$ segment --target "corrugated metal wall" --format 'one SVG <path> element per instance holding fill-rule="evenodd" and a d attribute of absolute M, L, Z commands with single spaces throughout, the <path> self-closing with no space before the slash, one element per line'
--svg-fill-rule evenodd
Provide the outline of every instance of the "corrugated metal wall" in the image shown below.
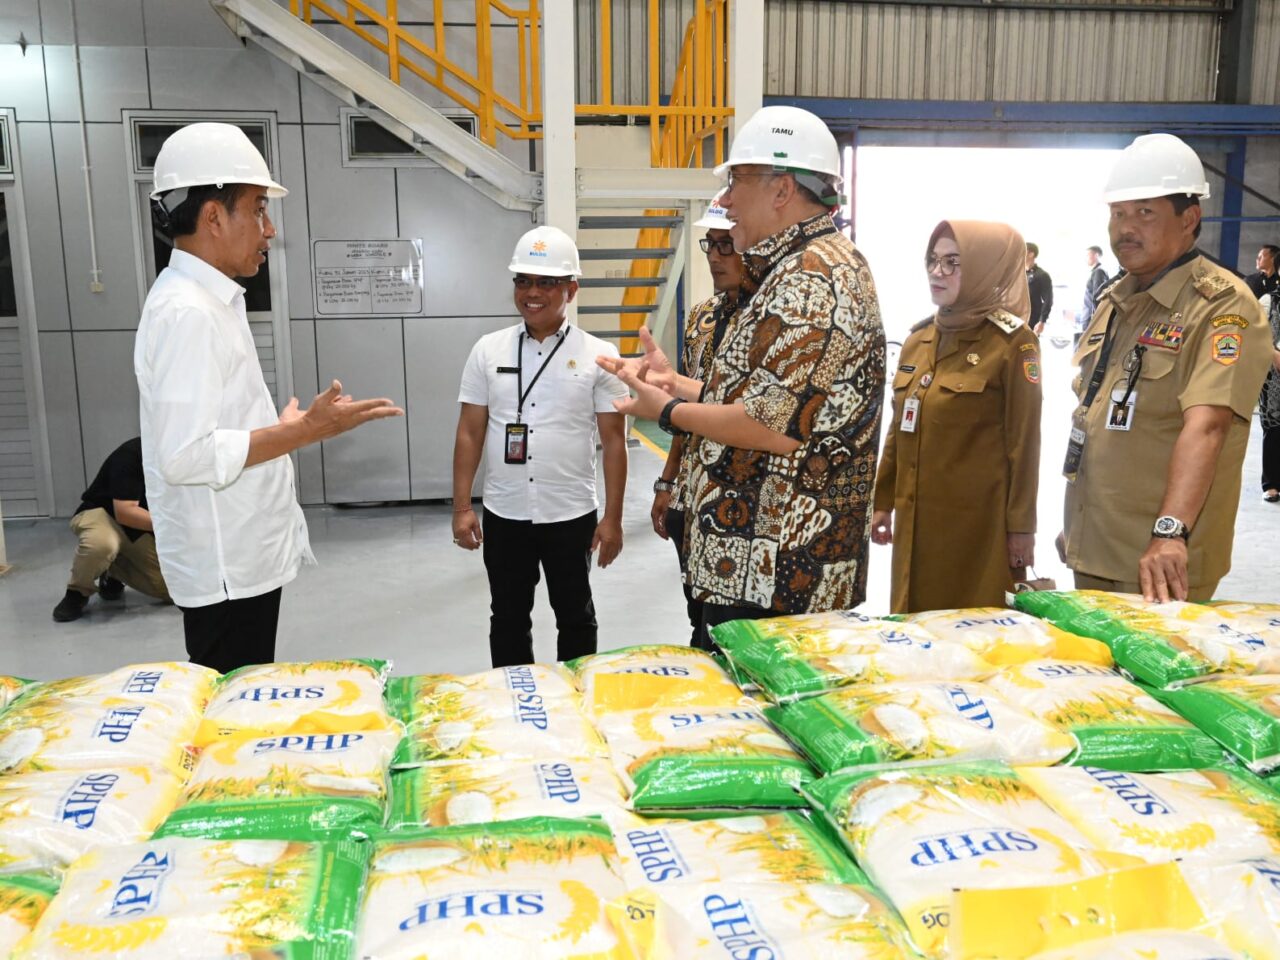
<path fill-rule="evenodd" d="M 1252 91 L 1251 102 L 1259 104 L 1280 104 L 1280 0 L 1258 0 L 1258 7 L 1254 38 L 1255 45 L 1252 76 Z"/>
<path fill-rule="evenodd" d="M 1213 99 L 1219 32 L 1217 17 L 1199 14 L 1000 10 L 906 5 L 821 2 L 817 0 L 769 0 L 766 7 L 766 95 L 905 99 L 1063 101 L 1204 101 Z M 1263 0 L 1273 21 L 1280 0 Z M 1276 44 L 1261 59 L 1274 60 Z"/>

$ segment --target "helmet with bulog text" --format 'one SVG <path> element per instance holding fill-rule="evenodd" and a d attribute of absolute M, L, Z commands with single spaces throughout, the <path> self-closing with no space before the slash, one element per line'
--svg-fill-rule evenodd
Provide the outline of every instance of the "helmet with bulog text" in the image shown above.
<path fill-rule="evenodd" d="M 509 266 L 511 273 L 562 277 L 575 277 L 581 274 L 578 250 L 573 240 L 559 228 L 543 225 L 526 232 L 517 242 Z"/>

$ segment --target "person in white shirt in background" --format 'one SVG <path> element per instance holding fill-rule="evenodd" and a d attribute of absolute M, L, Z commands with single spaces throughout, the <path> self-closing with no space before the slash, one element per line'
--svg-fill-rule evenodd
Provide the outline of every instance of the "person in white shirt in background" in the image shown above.
<path fill-rule="evenodd" d="M 597 354 L 619 356 L 616 347 L 567 322 L 568 306 L 577 293 L 580 268 L 577 247 L 564 232 L 544 225 L 528 232 L 518 240 L 509 268 L 513 275 L 515 305 L 524 322 L 481 338 L 472 350 L 463 372 L 453 466 L 453 543 L 466 550 L 482 549 L 491 592 L 490 649 L 493 667 L 533 663 L 532 609 L 541 566 L 558 627 L 557 660 L 567 660 L 597 651 L 597 624 L 589 580 L 591 554 L 597 550 L 599 567 L 607 567 L 622 551 L 622 512 L 627 470 L 625 419 L 613 406 L 613 400 L 629 396 L 625 385 L 595 364 Z M 472 507 L 472 489 L 483 453 L 487 465 L 483 493 L 483 523 Z M 596 435 L 603 449 L 605 511 L 597 521 Z"/>
<path fill-rule="evenodd" d="M 162 146 L 154 167 L 153 219 L 174 244 L 171 260 L 148 293 L 135 341 L 134 366 L 139 388 L 144 475 L 161 569 L 173 600 L 183 610 L 186 645 L 191 661 L 224 672 L 246 665 L 273 661 L 281 591 L 305 561 L 313 563 L 303 514 L 296 498 L 290 452 L 375 419 L 404 415 L 389 399 L 351 400 L 336 379 L 304 412 L 294 397 L 278 415 L 264 380 L 248 323 L 243 289 L 234 278 L 254 276 L 264 262 L 275 231 L 267 211 L 268 200 L 288 194 L 271 176 L 263 158 L 238 126 L 196 122 L 172 134 Z"/>

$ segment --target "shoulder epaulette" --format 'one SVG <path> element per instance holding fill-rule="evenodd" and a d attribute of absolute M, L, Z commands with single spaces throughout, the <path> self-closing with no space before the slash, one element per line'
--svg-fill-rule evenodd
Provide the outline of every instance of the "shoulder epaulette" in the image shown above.
<path fill-rule="evenodd" d="M 914 333 L 924 329 L 933 322 L 933 317 L 931 316 L 919 322 L 910 328 L 909 333 Z"/>
<path fill-rule="evenodd" d="M 1002 330 L 1007 333 L 1013 333 L 1021 327 L 1025 325 L 1025 321 L 1021 318 L 1003 309 L 997 309 L 988 315 L 986 319 L 993 323 Z"/>
<path fill-rule="evenodd" d="M 1207 274 L 1196 279 L 1193 285 L 1195 290 L 1206 300 L 1213 300 L 1234 289 L 1233 283 L 1226 277 L 1214 274 Z"/>

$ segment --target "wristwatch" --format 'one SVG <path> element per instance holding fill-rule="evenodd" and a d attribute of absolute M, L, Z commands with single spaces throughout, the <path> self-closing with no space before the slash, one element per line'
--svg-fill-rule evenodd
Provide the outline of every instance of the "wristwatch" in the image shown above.
<path fill-rule="evenodd" d="M 686 432 L 672 425 L 671 418 L 672 413 L 677 405 L 687 402 L 682 398 L 677 397 L 672 399 L 666 404 L 661 412 L 658 422 L 660 429 L 672 436 L 682 435 Z"/>
<path fill-rule="evenodd" d="M 653 483 L 653 491 L 655 494 L 660 493 L 670 493 L 674 491 L 675 486 L 675 482 L 658 478 Z"/>
<path fill-rule="evenodd" d="M 1188 526 L 1182 521 L 1175 517 L 1166 515 L 1158 518 L 1155 522 L 1152 532 L 1152 536 L 1157 538 L 1168 539 L 1180 538 L 1186 541 L 1190 532 Z"/>

